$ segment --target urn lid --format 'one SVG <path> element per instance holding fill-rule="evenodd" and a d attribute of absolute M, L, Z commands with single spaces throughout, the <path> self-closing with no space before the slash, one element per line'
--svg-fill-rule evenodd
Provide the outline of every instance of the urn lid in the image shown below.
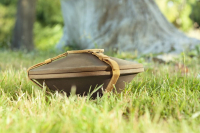
<path fill-rule="evenodd" d="M 33 69 L 29 71 L 29 75 L 38 75 L 53 74 L 72 73 L 90 72 L 103 71 L 112 71 L 112 70 L 111 66 L 104 62 L 100 60 L 97 57 L 90 53 L 70 53 L 65 57 L 60 59 L 44 65 Z M 135 70 L 130 72 L 135 73 L 143 72 L 144 70 L 143 65 L 138 63 L 133 62 L 120 59 L 112 57 L 110 57 L 110 58 L 118 63 L 120 70 L 129 70 L 129 69 L 133 70 L 133 69 Z"/>

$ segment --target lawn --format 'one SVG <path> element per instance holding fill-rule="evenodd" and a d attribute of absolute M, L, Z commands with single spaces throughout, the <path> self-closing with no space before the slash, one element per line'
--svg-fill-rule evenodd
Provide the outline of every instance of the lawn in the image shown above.
<path fill-rule="evenodd" d="M 200 59 L 196 56 L 192 58 L 183 54 L 172 63 L 164 64 L 152 63 L 150 56 L 147 60 L 143 57 L 134 58 L 135 60 L 144 64 L 146 71 L 140 74 L 130 83 L 126 87 L 124 91 L 120 94 L 105 94 L 102 98 L 92 99 L 88 97 L 81 97 L 73 95 L 69 97 L 62 93 L 57 92 L 49 94 L 44 93 L 46 89 L 42 90 L 38 87 L 28 80 L 26 71 L 28 67 L 58 54 L 55 52 L 32 52 L 28 53 L 7 51 L 0 51 L 0 133 L 7 132 L 31 132 L 33 133 L 38 132 L 43 133 L 48 132 L 87 133 L 103 133 L 101 132 L 116 133 L 141 132 L 150 133 L 183 132 L 187 133 L 194 132 L 200 133 L 200 78 L 196 78 L 200 71 Z M 181 73 L 174 63 L 181 63 L 188 67 L 188 73 Z M 113 54 L 114 57 L 125 58 L 129 56 L 125 54 Z"/>

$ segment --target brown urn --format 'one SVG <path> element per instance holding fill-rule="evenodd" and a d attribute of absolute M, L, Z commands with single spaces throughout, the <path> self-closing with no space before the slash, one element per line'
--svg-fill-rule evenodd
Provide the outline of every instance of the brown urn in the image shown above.
<path fill-rule="evenodd" d="M 28 69 L 28 75 L 29 79 L 42 88 L 44 84 L 51 90 L 65 91 L 69 95 L 72 88 L 76 88 L 76 94 L 87 95 L 89 91 L 91 92 L 98 86 L 102 85 L 101 89 L 98 90 L 95 94 L 95 96 L 98 92 L 101 96 L 102 91 L 109 92 L 113 90 L 114 87 L 117 92 L 122 91 L 125 87 L 125 83 L 131 82 L 135 76 L 139 73 L 144 71 L 143 65 L 129 61 L 124 60 L 108 56 L 103 54 L 104 49 L 88 49 L 90 50 L 85 50 L 69 51 L 54 58 L 48 59 L 44 62 L 37 64 L 33 66 Z"/>

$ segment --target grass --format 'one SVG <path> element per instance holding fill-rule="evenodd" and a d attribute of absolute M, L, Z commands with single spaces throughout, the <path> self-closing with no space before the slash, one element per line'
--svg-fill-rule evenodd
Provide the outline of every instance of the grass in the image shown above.
<path fill-rule="evenodd" d="M 24 52 L 0 51 L 0 132 L 33 132 L 31 133 L 39 132 L 43 133 L 48 132 L 63 132 L 72 133 L 77 132 L 84 133 L 98 133 L 107 132 L 112 133 L 143 132 L 147 133 L 164 132 L 162 133 L 171 132 L 200 132 L 200 79 L 197 78 L 200 66 L 200 60 L 197 58 L 192 58 L 182 55 L 177 60 L 177 62 L 181 62 L 188 66 L 189 72 L 188 74 L 182 74 L 176 70 L 173 64 L 160 64 L 144 62 L 146 71 L 140 74 L 130 83 L 126 87 L 124 91 L 120 94 L 107 94 L 100 98 L 94 99 L 92 100 L 87 97 L 72 96 L 68 97 L 62 93 L 58 93 L 46 94 L 45 91 L 34 85 L 27 79 L 26 70 L 28 67 L 34 64 L 59 54 L 54 52 L 47 52 L 43 53 L 39 52 L 33 52 L 25 54 Z M 120 57 L 120 55 L 116 55 L 115 56 Z"/>

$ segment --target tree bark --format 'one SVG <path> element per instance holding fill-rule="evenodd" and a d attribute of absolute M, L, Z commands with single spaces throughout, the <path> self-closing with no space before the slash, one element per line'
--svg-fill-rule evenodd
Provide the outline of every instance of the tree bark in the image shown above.
<path fill-rule="evenodd" d="M 33 35 L 33 28 L 35 19 L 36 7 L 36 0 L 18 0 L 17 13 L 16 17 L 16 21 L 14 29 L 13 38 L 11 46 L 12 49 L 25 49 L 29 51 L 33 49 L 34 48 Z"/>
<path fill-rule="evenodd" d="M 178 53 L 184 50 L 190 49 L 194 48 L 196 44 L 200 44 L 200 41 L 196 39 L 188 37 L 178 30 L 170 23 L 167 20 L 160 11 L 154 0 L 90 0 L 61 0 L 61 4 L 64 21 L 64 32 L 63 36 L 57 46 L 58 49 L 62 49 L 64 46 L 75 45 L 81 49 L 94 48 L 97 44 L 99 48 L 109 49 L 107 48 L 115 48 L 121 51 L 129 51 L 131 52 L 137 50 L 139 54 L 156 53 L 170 53 Z"/>

